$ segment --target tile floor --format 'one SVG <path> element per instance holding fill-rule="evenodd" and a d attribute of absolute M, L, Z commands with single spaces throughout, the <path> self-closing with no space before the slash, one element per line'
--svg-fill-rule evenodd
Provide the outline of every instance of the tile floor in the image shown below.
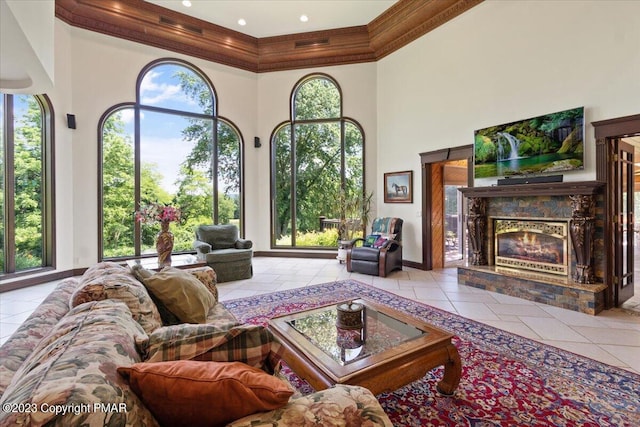
<path fill-rule="evenodd" d="M 386 290 L 493 326 L 525 337 L 565 349 L 584 356 L 640 374 L 640 297 L 635 297 L 626 303 L 623 309 L 608 310 L 596 316 L 592 316 L 457 284 L 456 268 L 426 271 L 409 268 L 392 273 L 388 278 L 382 278 L 347 272 L 344 264 L 339 264 L 336 260 L 287 258 L 255 257 L 254 262 L 254 275 L 252 279 L 218 284 L 221 301 L 333 281 L 337 279 L 352 278 Z M 0 294 L 0 342 L 4 342 L 39 303 L 55 286 L 55 282 Z"/>

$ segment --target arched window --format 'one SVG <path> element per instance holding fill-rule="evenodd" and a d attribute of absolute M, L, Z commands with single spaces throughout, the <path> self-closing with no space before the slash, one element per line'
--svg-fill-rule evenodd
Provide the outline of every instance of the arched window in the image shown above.
<path fill-rule="evenodd" d="M 174 252 L 191 251 L 194 238 L 194 229 L 197 225 L 215 223 L 235 223 L 243 233 L 243 199 L 242 194 L 243 162 L 243 142 L 240 132 L 232 122 L 217 115 L 217 98 L 212 84 L 202 72 L 185 62 L 174 60 L 158 60 L 143 69 L 138 78 L 136 102 L 116 105 L 106 112 L 100 122 L 101 148 L 101 242 L 100 247 L 102 259 L 135 256 L 155 253 L 155 235 L 160 231 L 160 225 L 138 224 L 134 219 L 134 212 L 141 206 L 156 203 L 177 206 L 182 212 L 181 222 L 171 224 L 171 230 L 174 235 Z"/>
<path fill-rule="evenodd" d="M 364 136 L 361 126 L 354 120 L 343 116 L 341 91 L 336 81 L 326 74 L 312 74 L 301 79 L 294 87 L 291 97 L 291 120 L 280 124 L 272 133 L 272 170 L 273 202 L 272 247 L 312 248 L 337 247 L 339 221 L 345 217 L 344 197 L 361 197 L 364 193 Z"/>
<path fill-rule="evenodd" d="M 52 108 L 47 96 L 1 94 L 0 100 L 0 132 L 1 136 L 0 147 L 0 276 L 4 277 L 54 266 L 53 193 L 53 149 Z"/>

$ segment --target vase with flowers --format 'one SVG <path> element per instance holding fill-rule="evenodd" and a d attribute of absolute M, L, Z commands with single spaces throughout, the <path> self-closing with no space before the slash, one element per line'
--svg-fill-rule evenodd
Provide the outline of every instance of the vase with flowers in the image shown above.
<path fill-rule="evenodd" d="M 169 228 L 170 222 L 179 221 L 181 217 L 181 212 L 179 208 L 173 206 L 157 203 L 151 203 L 142 207 L 136 212 L 135 217 L 137 221 L 141 223 L 152 224 L 160 223 L 161 229 L 156 237 L 156 246 L 158 257 L 158 267 L 171 266 L 171 254 L 173 249 L 174 237 Z"/>

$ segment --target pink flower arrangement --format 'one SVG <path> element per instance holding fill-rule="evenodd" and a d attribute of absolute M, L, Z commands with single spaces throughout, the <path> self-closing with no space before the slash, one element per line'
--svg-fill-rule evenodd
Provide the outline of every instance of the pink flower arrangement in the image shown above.
<path fill-rule="evenodd" d="M 179 208 L 173 206 L 158 204 L 160 203 L 152 203 L 145 206 L 141 206 L 140 210 L 135 213 L 135 220 L 142 223 L 149 223 L 151 224 L 158 223 L 179 221 L 181 217 L 181 212 Z"/>

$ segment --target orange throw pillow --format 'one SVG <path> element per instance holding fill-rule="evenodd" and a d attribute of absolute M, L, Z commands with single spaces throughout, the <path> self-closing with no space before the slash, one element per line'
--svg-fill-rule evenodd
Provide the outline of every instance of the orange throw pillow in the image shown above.
<path fill-rule="evenodd" d="M 286 405 L 293 391 L 284 381 L 263 371 L 240 362 L 209 362 L 182 360 L 178 361 L 147 363 L 137 363 L 129 367 L 118 367 L 118 372 L 129 381 L 130 386 L 162 425 L 169 426 L 211 426 L 224 425 L 245 416 L 258 412 L 276 409 Z"/>

